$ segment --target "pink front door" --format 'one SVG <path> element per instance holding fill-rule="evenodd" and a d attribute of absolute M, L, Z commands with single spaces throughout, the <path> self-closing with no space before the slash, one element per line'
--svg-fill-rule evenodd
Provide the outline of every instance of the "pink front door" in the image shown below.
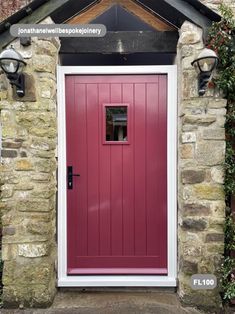
<path fill-rule="evenodd" d="M 67 241 L 68 251 L 67 262 L 69 275 L 82 274 L 167 274 L 167 105 L 167 75 L 111 75 L 109 76 L 66 76 L 66 107 L 67 167 L 69 167 L 67 193 Z M 75 173 L 81 176 L 71 176 L 71 170 Z"/>

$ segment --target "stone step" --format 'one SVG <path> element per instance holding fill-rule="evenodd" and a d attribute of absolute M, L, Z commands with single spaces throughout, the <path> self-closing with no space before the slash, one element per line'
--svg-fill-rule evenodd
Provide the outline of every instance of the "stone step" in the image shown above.
<path fill-rule="evenodd" d="M 17 310 L 2 310 L 0 313 L 5 314 L 59 314 L 128 314 L 198 314 L 203 313 L 191 308 L 183 308 L 180 304 L 176 293 L 171 292 L 139 291 L 100 291 L 85 290 L 83 291 L 60 291 L 56 296 L 53 305 L 47 309 L 30 309 L 25 310 L 21 309 Z"/>

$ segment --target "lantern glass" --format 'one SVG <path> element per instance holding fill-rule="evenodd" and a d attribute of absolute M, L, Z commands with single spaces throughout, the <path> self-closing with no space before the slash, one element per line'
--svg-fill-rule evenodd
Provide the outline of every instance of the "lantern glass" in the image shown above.
<path fill-rule="evenodd" d="M 17 72 L 19 67 L 19 62 L 15 60 L 7 59 L 2 59 L 1 62 L 1 66 L 5 73 L 6 72 L 8 74 L 13 74 Z"/>
<path fill-rule="evenodd" d="M 213 71 L 214 67 L 215 67 L 216 59 L 212 57 L 207 57 L 209 58 L 203 58 L 205 59 L 198 60 L 198 65 L 200 68 L 202 73 L 203 72 L 209 72 Z"/>

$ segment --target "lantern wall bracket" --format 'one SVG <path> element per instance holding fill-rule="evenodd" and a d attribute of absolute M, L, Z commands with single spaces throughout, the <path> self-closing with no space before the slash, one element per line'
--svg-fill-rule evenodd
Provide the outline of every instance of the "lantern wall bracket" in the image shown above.
<path fill-rule="evenodd" d="M 25 78 L 24 74 L 20 73 L 21 74 L 15 73 L 13 74 L 7 74 L 7 78 L 8 78 L 11 85 L 16 87 L 16 94 L 20 97 L 24 97 L 25 95 Z"/>

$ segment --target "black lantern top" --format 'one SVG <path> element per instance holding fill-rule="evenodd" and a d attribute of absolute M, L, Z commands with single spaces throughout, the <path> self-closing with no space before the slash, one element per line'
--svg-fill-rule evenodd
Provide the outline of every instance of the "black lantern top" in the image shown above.
<path fill-rule="evenodd" d="M 213 50 L 206 48 L 204 48 L 199 55 L 197 59 L 195 59 L 192 63 L 193 67 L 194 65 L 198 71 L 202 73 L 208 72 L 212 72 L 216 67 L 218 63 L 218 58 L 216 54 Z"/>
<path fill-rule="evenodd" d="M 19 73 L 21 72 L 23 68 L 26 64 L 21 55 L 11 46 L 10 48 L 5 50 L 1 52 L 0 57 L 0 65 L 3 70 L 6 74 L 14 74 L 18 72 Z"/>

